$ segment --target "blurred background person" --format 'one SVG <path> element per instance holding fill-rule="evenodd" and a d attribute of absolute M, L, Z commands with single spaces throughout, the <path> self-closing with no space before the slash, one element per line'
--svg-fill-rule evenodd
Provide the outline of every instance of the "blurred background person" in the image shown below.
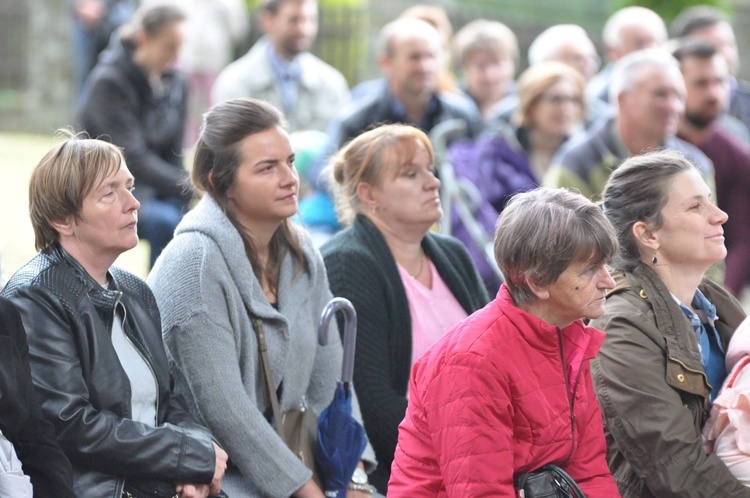
<path fill-rule="evenodd" d="M 722 287 L 703 277 L 708 268 L 726 257 L 722 225 L 728 216 L 716 206 L 700 171 L 679 152 L 664 150 L 630 158 L 613 172 L 604 190 L 602 208 L 618 234 L 620 249 L 611 264 L 616 287 L 607 294 L 606 312 L 590 324 L 607 332 L 603 346 L 592 363 L 592 375 L 604 418 L 610 468 L 623 497 L 706 496 L 749 497 L 750 490 L 740 484 L 716 455 L 705 453 L 700 435 L 711 405 L 727 375 L 724 359 L 728 341 L 746 315 L 737 301 Z"/>
<path fill-rule="evenodd" d="M 462 141 L 452 144 L 448 150 L 448 158 L 463 189 L 467 189 L 466 182 L 470 182 L 473 193 L 458 200 L 467 206 L 487 236 L 490 240 L 498 217 L 513 194 L 535 188 L 540 184 L 554 156 L 565 141 L 580 128 L 585 111 L 584 94 L 584 79 L 576 70 L 565 64 L 554 61 L 544 61 L 529 67 L 519 77 L 517 91 L 519 103 L 512 121 L 514 127 L 508 125 L 503 118 L 496 118 L 489 122 L 481 136 L 476 141 Z M 451 233 L 462 241 L 468 248 L 484 282 L 491 294 L 495 295 L 501 282 L 493 261 L 485 248 L 480 246 L 458 211 L 454 210 Z"/>
<path fill-rule="evenodd" d="M 406 415 L 399 427 L 399 435 L 389 488 L 389 497 L 482 496 L 517 496 L 514 484 L 519 476 L 551 463 L 561 466 L 589 497 L 619 497 L 618 491 L 607 467 L 601 415 L 591 381 L 590 365 L 604 339 L 604 332 L 584 325 L 583 320 L 602 316 L 606 292 L 615 286 L 605 266 L 617 249 L 617 237 L 599 207 L 581 196 L 562 189 L 539 189 L 517 195 L 511 200 L 498 221 L 494 244 L 497 263 L 507 279 L 494 301 L 456 325 L 417 361 L 412 371 Z"/>
<path fill-rule="evenodd" d="M 555 157 L 543 180 L 544 186 L 574 189 L 592 199 L 599 199 L 609 176 L 626 158 L 659 148 L 675 149 L 684 153 L 698 165 L 707 182 L 713 190 L 715 184 L 713 167 L 710 161 L 698 148 L 676 137 L 679 123 L 684 113 L 685 83 L 677 61 L 664 49 L 645 49 L 631 53 L 619 60 L 614 70 L 610 86 L 611 101 L 617 105 L 617 115 L 601 121 L 583 133 L 567 141 Z"/>
<path fill-rule="evenodd" d="M 318 5 L 316 0 L 262 0 L 260 7 L 259 21 L 264 34 L 243 57 L 229 65 L 220 74 L 211 93 L 214 104 L 233 98 L 248 97 L 267 101 L 282 111 L 289 121 L 290 131 L 305 130 L 325 131 L 332 117 L 349 99 L 348 84 L 340 72 L 311 53 L 310 49 L 318 33 Z"/>
<path fill-rule="evenodd" d="M 514 78 L 519 57 L 518 44 L 515 34 L 505 25 L 499 22 L 480 19 L 470 22 L 458 31 L 453 42 L 454 66 L 460 69 L 461 77 L 460 90 L 475 103 L 485 121 L 494 115 L 496 106 L 502 99 L 515 90 Z"/>
<path fill-rule="evenodd" d="M 459 90 L 455 76 L 451 71 L 451 49 L 453 33 L 453 27 L 450 19 L 446 11 L 443 7 L 436 5 L 417 4 L 409 7 L 402 12 L 400 18 L 408 18 L 421 20 L 433 26 L 438 32 L 442 41 L 439 56 L 439 63 L 440 71 L 438 79 L 438 89 L 442 91 L 457 93 Z"/>
<path fill-rule="evenodd" d="M 656 48 L 667 42 L 667 29 L 663 20 L 658 14 L 648 8 L 637 6 L 630 6 L 618 10 L 606 21 L 601 35 L 608 64 L 587 82 L 587 96 L 597 98 L 609 103 L 609 84 L 614 64 L 620 59 L 631 52 L 648 48 Z"/>
<path fill-rule="evenodd" d="M 121 28 L 119 38 L 114 40 L 92 73 L 76 119 L 77 124 L 91 136 L 107 140 L 122 148 L 128 164 L 138 183 L 137 197 L 140 202 L 138 233 L 150 243 L 150 266 L 171 238 L 191 198 L 191 194 L 186 185 L 187 173 L 184 167 L 182 150 L 188 99 L 187 82 L 183 75 L 174 69 L 184 37 L 185 15 L 176 5 L 156 4 L 142 7 L 136 13 L 132 21 Z"/>
<path fill-rule="evenodd" d="M 32 376 L 44 416 L 53 423 L 59 444 L 72 463 L 74 491 L 79 498 L 154 494 L 154 490 L 202 498 L 219 492 L 228 455 L 214 443 L 209 432 L 190 416 L 182 398 L 172 393 L 172 379 L 162 339 L 160 317 L 154 297 L 144 282 L 134 275 L 111 265 L 122 253 L 138 245 L 136 225 L 139 204 L 132 192 L 134 181 L 118 148 L 107 142 L 71 137 L 52 147 L 33 170 L 29 188 L 29 207 L 38 254 L 12 276 L 1 295 L 10 299 L 19 311 L 28 339 Z"/>
<path fill-rule="evenodd" d="M 583 28 L 573 24 L 560 24 L 549 27 L 537 36 L 530 45 L 528 51 L 528 61 L 530 67 L 545 61 L 555 61 L 563 63 L 577 70 L 584 79 L 584 84 L 590 80 L 599 68 L 600 60 L 593 43 Z M 598 121 L 613 114 L 613 109 L 606 103 L 594 98 L 587 98 L 585 113 L 583 117 L 583 127 L 589 127 Z M 518 95 L 510 94 L 498 106 L 498 115 L 504 119 L 510 122 L 518 107 Z"/>
<path fill-rule="evenodd" d="M 518 82 L 518 93 L 519 105 L 511 121 L 515 128 L 515 136 L 526 153 L 536 181 L 540 183 L 548 170 L 556 153 L 565 141 L 579 129 L 586 112 L 586 105 L 584 100 L 585 82 L 579 73 L 567 65 L 552 60 L 531 66 L 520 75 Z"/>
<path fill-rule="evenodd" d="M 398 434 L 397 428 L 406 410 L 409 372 L 416 359 L 451 326 L 486 303 L 487 295 L 466 249 L 455 239 L 429 232 L 442 215 L 439 191 L 440 182 L 434 175 L 434 152 L 425 133 L 412 126 L 393 124 L 379 127 L 357 136 L 332 158 L 330 165 L 339 217 L 346 228 L 321 247 L 333 295 L 350 299 L 358 313 L 358 328 L 354 372 L 354 384 L 358 392 L 366 430 L 377 455 L 378 466 L 371 479 L 380 492 L 385 493 Z"/>
<path fill-rule="evenodd" d="M 187 73 L 190 90 L 185 145 L 187 149 L 193 146 L 198 137 L 203 113 L 207 111 L 211 104 L 211 91 L 220 71 L 235 59 L 235 50 L 249 35 L 249 21 L 245 3 L 241 0 L 189 0 L 181 4 L 187 14 L 187 20 L 184 43 L 180 53 L 179 65 Z"/>
<path fill-rule="evenodd" d="M 701 39 L 686 39 L 672 53 L 679 62 L 686 84 L 685 112 L 678 126 L 678 136 L 699 148 L 712 161 L 715 173 L 717 204 L 729 217 L 724 225 L 725 243 L 727 250 L 724 285 L 737 297 L 750 280 L 750 195 L 750 150 L 745 142 L 741 142 L 724 126 L 727 119 L 736 120 L 725 113 L 729 96 L 729 74 L 728 65 L 724 57 L 713 44 Z"/>
<path fill-rule="evenodd" d="M 713 7 L 706 5 L 701 5 L 688 8 L 681 12 L 670 24 L 670 29 L 672 36 L 677 38 L 694 37 L 700 38 L 713 43 L 724 56 L 728 64 L 731 76 L 729 81 L 730 93 L 728 113 L 741 121 L 750 130 L 750 83 L 739 78 L 740 56 L 734 31 L 729 19 L 724 13 Z"/>
<path fill-rule="evenodd" d="M 0 468 L 0 490 L 4 491 L 4 497 L 17 498 L 46 497 L 74 498 L 71 464 L 56 441 L 55 429 L 42 415 L 32 381 L 26 335 L 19 313 L 7 299 L 0 297 L 0 450 L 4 458 Z M 23 467 L 14 473 L 7 467 L 15 461 L 10 455 L 15 455 Z"/>
<path fill-rule="evenodd" d="M 321 257 L 304 230 L 292 224 L 290 218 L 297 212 L 298 174 L 294 165 L 295 158 L 281 113 L 270 104 L 260 100 L 240 98 L 222 102 L 207 112 L 195 153 L 192 178 L 195 187 L 206 194 L 186 216 L 148 278 L 163 316 L 163 331 L 168 351 L 177 371 L 176 388 L 189 402 L 193 415 L 205 422 L 220 443 L 226 447 L 234 464 L 227 472 L 224 488 L 229 496 L 323 498 L 323 492 L 313 480 L 311 470 L 288 448 L 271 423 L 271 405 L 267 396 L 254 321 L 259 321 L 267 342 L 267 350 L 281 413 L 305 407 L 319 414 L 331 402 L 342 365 L 342 349 L 338 330 L 329 331 L 329 345 L 318 344 L 317 326 L 322 310 L 332 297 Z M 367 498 L 365 491 L 349 491 L 348 498 Z M 372 449 L 366 449 L 363 458 L 374 468 Z M 361 420 L 354 395 L 354 416 Z"/>
<path fill-rule="evenodd" d="M 76 77 L 77 99 L 82 96 L 87 78 L 94 67 L 101 52 L 105 50 L 109 43 L 112 35 L 119 27 L 130 19 L 136 7 L 136 0 L 70 0 L 72 4 L 73 16 L 73 49 Z"/>
<path fill-rule="evenodd" d="M 442 39 L 436 29 L 425 21 L 402 17 L 387 24 L 381 29 L 377 44 L 377 57 L 379 66 L 385 78 L 385 85 L 375 85 L 364 95 L 355 99 L 337 113 L 328 131 L 333 147 L 337 149 L 375 124 L 392 123 L 410 124 L 429 134 L 436 125 L 454 118 L 462 120 L 466 123 L 466 136 L 472 137 L 477 136 L 481 128 L 481 119 L 475 106 L 460 95 L 440 90 L 438 82 L 441 66 Z"/>

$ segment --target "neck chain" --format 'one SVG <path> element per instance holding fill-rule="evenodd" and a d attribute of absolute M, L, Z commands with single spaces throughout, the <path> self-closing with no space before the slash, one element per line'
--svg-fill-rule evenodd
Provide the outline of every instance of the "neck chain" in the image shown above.
<path fill-rule="evenodd" d="M 414 279 L 418 279 L 421 274 L 423 270 L 426 257 L 426 256 L 423 251 L 422 253 L 421 251 L 420 264 L 418 270 L 416 273 L 411 275 Z"/>

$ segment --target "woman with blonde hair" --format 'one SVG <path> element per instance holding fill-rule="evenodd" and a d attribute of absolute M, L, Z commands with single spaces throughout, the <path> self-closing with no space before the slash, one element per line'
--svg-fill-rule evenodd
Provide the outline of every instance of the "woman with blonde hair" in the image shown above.
<path fill-rule="evenodd" d="M 358 314 L 358 333 L 355 358 L 354 384 L 359 394 L 365 426 L 380 463 L 371 481 L 381 492 L 385 492 L 398 433 L 397 428 L 406 411 L 408 376 L 414 363 L 450 326 L 487 303 L 487 295 L 470 257 L 459 240 L 431 232 L 430 228 L 443 216 L 438 192 L 440 184 L 434 173 L 434 153 L 428 138 L 422 131 L 411 126 L 394 124 L 382 126 L 361 134 L 336 154 L 330 163 L 339 215 L 346 228 L 321 247 L 333 294 L 347 298 L 354 304 Z"/>
<path fill-rule="evenodd" d="M 519 105 L 511 120 L 516 129 L 516 138 L 526 153 L 533 172 L 537 181 L 541 181 L 558 149 L 574 132 L 580 129 L 586 110 L 584 99 L 585 91 L 585 82 L 581 74 L 564 63 L 553 61 L 544 61 L 531 66 L 521 74 L 518 80 L 518 91 Z"/>
<path fill-rule="evenodd" d="M 506 25 L 496 21 L 478 19 L 469 23 L 459 30 L 453 40 L 453 53 L 455 66 L 460 69 L 463 77 L 461 87 L 462 91 L 475 103 L 484 119 L 488 119 L 494 116 L 498 104 L 509 94 L 515 91 L 514 78 L 519 57 L 517 37 Z"/>

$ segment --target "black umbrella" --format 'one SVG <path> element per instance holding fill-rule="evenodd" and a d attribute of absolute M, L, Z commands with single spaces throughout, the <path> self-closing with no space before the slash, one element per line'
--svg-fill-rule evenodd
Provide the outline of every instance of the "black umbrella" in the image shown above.
<path fill-rule="evenodd" d="M 316 448 L 316 460 L 323 476 L 325 496 L 330 497 L 345 497 L 350 480 L 366 446 L 367 442 L 365 430 L 352 416 L 351 392 L 356 336 L 356 312 L 351 302 L 344 298 L 337 297 L 331 300 L 323 310 L 318 328 L 318 340 L 321 345 L 327 345 L 329 322 L 338 310 L 342 310 L 345 315 L 344 350 L 341 380 L 337 384 L 333 401 L 321 414 L 318 421 L 318 444 Z"/>

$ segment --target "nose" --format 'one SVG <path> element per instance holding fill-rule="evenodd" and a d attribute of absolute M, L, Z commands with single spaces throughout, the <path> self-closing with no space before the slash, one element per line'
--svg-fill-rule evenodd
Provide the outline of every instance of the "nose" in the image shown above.
<path fill-rule="evenodd" d="M 290 167 L 286 168 L 282 168 L 283 172 L 282 171 L 281 185 L 284 187 L 289 187 L 296 186 L 299 182 L 299 175 L 294 165 L 290 165 Z"/>
<path fill-rule="evenodd" d="M 429 171 L 426 186 L 427 190 L 430 190 L 437 189 L 441 186 L 441 182 L 434 173 L 435 172 Z"/>
<path fill-rule="evenodd" d="M 723 225 L 728 219 L 728 214 L 722 210 L 715 204 L 711 204 L 713 211 L 711 221 L 714 224 Z"/>
<path fill-rule="evenodd" d="M 125 212 L 129 212 L 137 210 L 140 206 L 140 202 L 136 198 L 131 190 L 127 190 L 126 197 L 124 204 Z"/>
<path fill-rule="evenodd" d="M 672 112 L 682 116 L 684 112 L 684 99 L 680 95 L 675 93 L 670 96 L 669 102 L 669 106 Z"/>
<path fill-rule="evenodd" d="M 602 264 L 598 270 L 599 277 L 598 288 L 608 290 L 610 290 L 614 288 L 616 284 L 613 278 L 605 266 Z"/>

